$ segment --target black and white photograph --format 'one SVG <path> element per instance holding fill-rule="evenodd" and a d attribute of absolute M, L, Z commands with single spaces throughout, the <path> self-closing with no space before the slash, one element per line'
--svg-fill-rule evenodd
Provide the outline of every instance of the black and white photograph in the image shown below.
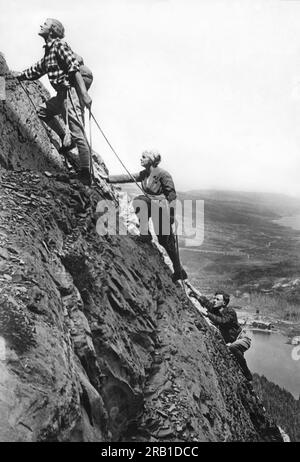
<path fill-rule="evenodd" d="M 277 443 L 300 442 L 300 0 L 76 0 L 0 0 L 0 443 L 96 443 L 97 456 L 136 459 L 143 457 L 202 457 L 203 443 Z"/>

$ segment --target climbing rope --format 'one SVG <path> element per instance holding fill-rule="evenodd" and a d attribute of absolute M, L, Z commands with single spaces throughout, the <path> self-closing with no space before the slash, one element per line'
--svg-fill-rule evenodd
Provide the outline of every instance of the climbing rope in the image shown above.
<path fill-rule="evenodd" d="M 24 84 L 19 80 L 21 87 L 28 98 L 33 107 L 36 113 L 37 111 L 38 113 L 38 109 L 35 103 L 31 97 L 30 94 Z M 43 127 L 51 144 L 53 144 L 47 129 L 46 126 L 42 120 L 38 117 L 39 121 L 40 119 L 41 124 Z"/>
<path fill-rule="evenodd" d="M 180 268 L 180 274 L 182 283 L 182 287 L 185 294 L 188 299 L 189 297 L 186 290 L 186 286 L 183 279 L 182 268 L 180 258 L 179 247 L 178 236 L 177 232 L 178 226 L 177 220 L 175 218 L 175 237 L 176 249 L 178 257 L 178 260 Z"/>
<path fill-rule="evenodd" d="M 81 129 L 84 136 L 86 142 L 89 148 L 89 170 L 93 181 L 95 182 L 95 181 L 92 156 L 92 148 L 91 144 L 92 140 L 91 135 L 91 122 L 90 125 L 90 142 L 87 138 L 86 134 L 85 129 L 82 122 L 79 117 L 78 112 L 75 106 L 74 102 L 70 89 L 68 89 L 68 95 L 72 105 L 75 114 L 79 125 Z"/>
<path fill-rule="evenodd" d="M 35 103 L 31 97 L 26 87 L 22 82 L 23 81 L 19 81 L 21 87 L 29 100 L 35 111 L 36 112 L 38 112 L 38 109 Z M 51 144 L 53 145 L 53 141 L 48 131 L 46 124 L 38 117 L 39 120 L 44 129 L 45 132 Z M 67 158 L 68 157 L 64 156 L 65 164 L 67 167 Z M 66 122 L 67 128 L 68 126 L 68 120 L 67 118 Z M 54 147 L 57 149 L 57 148 L 55 145 Z"/>
<path fill-rule="evenodd" d="M 89 139 L 90 155 L 90 168 L 92 177 L 94 178 L 94 168 L 92 158 L 92 152 L 93 154 L 92 145 L 92 123 L 91 114 L 91 110 L 89 110 L 89 135 L 90 141 Z"/>
<path fill-rule="evenodd" d="M 26 88 L 23 84 L 22 81 L 19 80 L 19 82 L 23 90 L 27 96 L 32 105 L 35 110 L 36 112 L 37 110 L 37 108 L 29 93 Z"/>
<path fill-rule="evenodd" d="M 101 127 L 97 121 L 95 117 L 92 112 L 90 112 L 91 116 L 96 124 L 102 135 L 114 154 L 117 158 L 125 170 L 136 185 L 146 197 L 150 200 L 151 200 L 151 197 L 143 190 L 134 177 L 127 168 L 109 141 Z"/>

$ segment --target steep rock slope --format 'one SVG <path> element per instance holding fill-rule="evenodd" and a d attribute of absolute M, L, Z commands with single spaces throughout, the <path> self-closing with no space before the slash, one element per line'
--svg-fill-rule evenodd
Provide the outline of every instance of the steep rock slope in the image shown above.
<path fill-rule="evenodd" d="M 41 168 L 51 170 L 62 168 L 62 161 L 56 150 L 50 142 L 45 129 L 41 121 L 37 118 L 34 106 L 41 104 L 50 96 L 45 88 L 37 81 L 33 82 L 22 82 L 22 86 L 14 79 L 9 71 L 3 56 L 0 52 L 0 76 L 6 76 L 6 101 L 0 101 L 0 165 L 5 168 L 9 168 L 18 169 L 23 168 L 37 170 Z M 24 92 L 28 92 L 29 98 Z"/>
<path fill-rule="evenodd" d="M 40 130 L 41 144 L 33 142 L 38 122 L 33 112 L 22 147 L 17 142 L 20 113 L 27 114 L 24 95 L 18 99 L 9 91 L 6 103 L 1 103 L 1 140 L 0 217 L 0 441 L 250 441 L 277 441 L 281 439 L 278 429 L 270 423 L 260 402 L 238 368 L 217 331 L 206 323 L 180 288 L 172 283 L 169 270 L 157 248 L 151 244 L 140 243 L 134 236 L 99 236 L 96 230 L 98 201 L 103 199 L 100 192 L 83 186 L 77 182 L 63 182 L 43 175 L 46 167 L 58 165 L 44 133 Z M 13 104 L 12 99 L 15 105 L 15 120 L 13 124 L 7 115 Z M 41 88 L 37 86 L 31 89 L 36 99 L 40 97 Z M 105 189 L 106 200 L 109 190 Z M 10 85 L 17 85 L 12 79 Z"/>

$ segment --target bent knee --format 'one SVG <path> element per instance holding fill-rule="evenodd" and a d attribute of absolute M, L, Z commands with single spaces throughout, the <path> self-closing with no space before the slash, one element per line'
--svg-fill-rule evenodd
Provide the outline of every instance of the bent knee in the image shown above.
<path fill-rule="evenodd" d="M 48 113 L 47 115 L 47 111 L 46 107 L 42 106 L 39 106 L 37 110 L 37 114 L 39 118 L 46 121 L 49 117 Z"/>

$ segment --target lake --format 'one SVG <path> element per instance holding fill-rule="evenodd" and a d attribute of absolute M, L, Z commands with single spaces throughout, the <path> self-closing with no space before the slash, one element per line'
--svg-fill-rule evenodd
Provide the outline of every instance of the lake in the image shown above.
<path fill-rule="evenodd" d="M 300 360 L 293 360 L 292 355 L 293 345 L 286 344 L 287 338 L 279 333 L 273 333 L 269 334 L 261 331 L 253 331 L 252 342 L 251 348 L 244 354 L 250 370 L 264 376 L 271 381 L 290 392 L 298 400 L 300 393 Z"/>
<path fill-rule="evenodd" d="M 287 390 L 298 400 L 300 393 L 300 360 L 296 361 L 292 359 L 292 351 L 294 346 L 286 344 L 287 338 L 281 334 L 277 333 L 266 333 L 257 331 L 253 333 L 252 347 L 244 354 L 250 370 L 264 376 L 271 381 Z M 273 222 L 278 224 L 289 227 L 295 230 L 300 230 L 300 215 L 295 215 L 281 218 Z"/>
<path fill-rule="evenodd" d="M 293 215 L 295 216 L 290 216 L 279 218 L 281 219 L 273 220 L 274 223 L 284 226 L 293 228 L 295 230 L 300 230 L 300 215 Z"/>

